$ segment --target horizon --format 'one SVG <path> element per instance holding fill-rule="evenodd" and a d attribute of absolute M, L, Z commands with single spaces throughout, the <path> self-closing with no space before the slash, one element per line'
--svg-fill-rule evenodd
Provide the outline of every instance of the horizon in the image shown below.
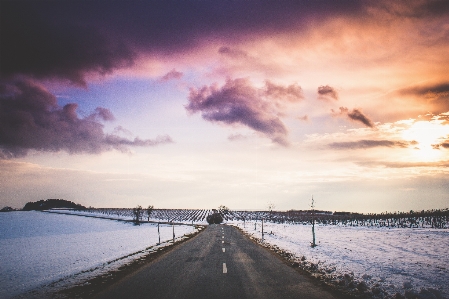
<path fill-rule="evenodd" d="M 369 215 L 376 214 L 374 215 L 387 214 L 409 214 L 426 212 L 439 211 L 445 211 L 449 210 L 449 207 L 440 208 L 432 209 L 414 210 L 402 211 L 383 211 L 378 213 L 370 212 L 349 211 L 337 210 L 332 211 L 328 210 L 312 209 L 306 209 L 302 210 L 296 209 L 285 209 L 281 210 L 272 205 L 271 209 L 267 205 L 266 209 L 233 209 L 223 205 L 217 208 L 179 208 L 173 208 L 155 207 L 152 205 L 150 205 L 152 210 L 200 210 L 221 211 L 223 206 L 227 211 L 258 212 L 308 212 L 312 211 L 317 212 L 344 213 L 356 214 Z M 86 206 L 80 205 L 87 210 L 114 209 L 133 209 L 139 207 L 146 211 L 146 206 L 121 207 L 117 208 L 107 207 L 101 207 L 101 208 L 90 206 Z M 74 204 L 79 205 L 78 203 L 69 201 L 62 199 L 49 199 L 43 200 L 44 199 L 33 202 L 29 202 L 26 204 L 31 204 L 36 203 L 42 201 L 46 201 L 53 200 L 69 202 Z M 49 208 L 43 210 L 76 210 L 76 208 L 70 207 L 64 207 L 55 207 Z M 29 210 L 24 210 L 25 206 L 22 208 L 14 208 L 14 211 L 33 211 L 33 209 Z"/>
<path fill-rule="evenodd" d="M 163 206 L 169 209 L 204 209 L 225 204 L 233 210 L 264 209 L 271 203 L 279 209 L 307 210 L 313 193 L 316 208 L 321 210 L 372 213 L 396 211 L 443 209 L 449 207 L 449 75 L 449 2 L 441 0 L 418 0 L 395 3 L 384 0 L 373 3 L 355 0 L 339 1 L 239 1 L 235 2 L 205 1 L 194 2 L 172 1 L 18 1 L 6 0 L 0 4 L 0 206 L 20 207 L 43 198 L 62 198 L 85 206 L 108 207 Z"/>

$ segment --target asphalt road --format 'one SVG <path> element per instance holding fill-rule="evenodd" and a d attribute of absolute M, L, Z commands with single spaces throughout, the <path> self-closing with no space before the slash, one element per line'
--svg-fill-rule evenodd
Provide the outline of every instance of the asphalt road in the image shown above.
<path fill-rule="evenodd" d="M 234 227 L 223 225 L 210 225 L 201 233 L 192 239 L 178 246 L 169 252 L 108 288 L 96 296 L 96 298 L 192 298 L 196 299 L 243 298 L 300 298 L 304 299 L 313 298 L 321 299 L 334 298 L 331 294 L 311 282 L 309 278 L 305 277 L 287 265 L 267 250 L 252 242 Z"/>

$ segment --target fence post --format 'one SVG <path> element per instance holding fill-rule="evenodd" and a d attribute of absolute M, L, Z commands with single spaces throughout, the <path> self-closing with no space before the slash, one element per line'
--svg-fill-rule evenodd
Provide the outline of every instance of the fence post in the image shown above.
<path fill-rule="evenodd" d="M 160 224 L 158 221 L 158 234 L 159 240 L 158 244 L 160 244 L 161 243 L 160 238 L 160 230 L 159 226 L 160 228 Z"/>

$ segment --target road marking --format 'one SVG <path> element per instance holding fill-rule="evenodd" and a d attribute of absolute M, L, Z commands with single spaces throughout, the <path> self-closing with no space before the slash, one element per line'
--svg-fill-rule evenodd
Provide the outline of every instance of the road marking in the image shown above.
<path fill-rule="evenodd" d="M 225 252 L 225 248 L 222 248 L 222 251 Z"/>
<path fill-rule="evenodd" d="M 227 270 L 226 263 L 223 263 L 223 273 L 226 274 L 227 272 Z"/>
<path fill-rule="evenodd" d="M 224 241 L 221 242 L 224 243 Z"/>
<path fill-rule="evenodd" d="M 224 236 L 221 237 L 224 238 Z"/>

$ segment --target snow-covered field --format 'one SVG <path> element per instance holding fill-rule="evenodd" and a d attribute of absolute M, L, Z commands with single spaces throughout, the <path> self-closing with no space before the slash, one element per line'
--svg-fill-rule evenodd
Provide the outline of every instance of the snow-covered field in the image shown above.
<path fill-rule="evenodd" d="M 25 293 L 30 290 L 93 268 L 100 267 L 109 262 L 158 244 L 157 224 L 144 224 L 137 226 L 131 223 L 84 217 L 32 211 L 28 212 L 16 212 L 0 213 L 0 298 L 8 298 Z M 161 242 L 172 240 L 173 235 L 172 226 L 166 225 L 160 225 Z M 193 226 L 175 225 L 175 234 L 177 238 L 193 232 Z M 115 263 L 126 262 L 121 260 Z"/>
<path fill-rule="evenodd" d="M 80 215 L 91 217 L 106 218 L 110 219 L 125 220 L 133 220 L 132 209 L 109 209 L 105 209 L 102 214 L 102 209 L 82 210 L 55 209 L 50 212 L 57 213 Z M 173 215 L 167 218 L 163 217 L 157 217 L 158 215 L 161 216 L 159 211 L 153 211 L 150 218 L 148 219 L 145 210 L 142 214 L 141 222 L 146 222 L 149 220 L 151 222 L 172 222 L 179 224 L 190 224 L 207 225 L 206 217 L 210 210 L 201 210 L 204 215 L 200 220 L 193 221 L 188 219 L 187 215 L 176 215 L 175 212 L 183 210 L 171 209 L 170 211 Z M 108 211 L 108 213 L 104 212 Z"/>
<path fill-rule="evenodd" d="M 449 230 L 445 229 L 376 228 L 364 227 L 315 226 L 317 248 L 310 247 L 312 240 L 312 225 L 296 225 L 264 223 L 264 242 L 274 245 L 293 254 L 301 267 L 316 272 L 321 272 L 326 280 L 338 285 L 353 286 L 355 290 L 360 285 L 360 289 L 366 288 L 365 292 L 380 298 L 392 297 L 397 293 L 404 295 L 408 298 L 449 298 Z M 257 222 L 256 231 L 254 222 L 228 222 L 241 228 L 249 234 L 261 239 L 261 223 Z M 306 259 L 301 261 L 303 255 Z"/>

